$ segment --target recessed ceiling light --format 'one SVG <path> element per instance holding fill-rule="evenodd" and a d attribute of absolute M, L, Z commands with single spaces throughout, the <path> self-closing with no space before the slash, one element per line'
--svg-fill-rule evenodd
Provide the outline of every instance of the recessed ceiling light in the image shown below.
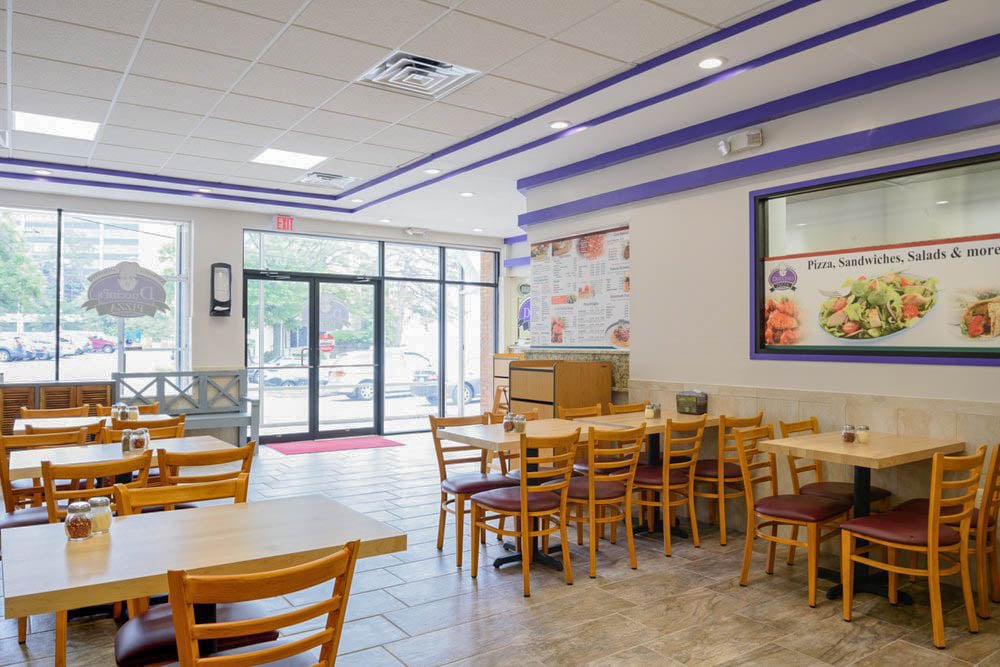
<path fill-rule="evenodd" d="M 268 148 L 255 157 L 251 161 L 255 163 L 286 167 L 302 169 L 309 169 L 326 160 L 327 157 Z"/>
<path fill-rule="evenodd" d="M 485 229 L 478 227 L 476 227 L 472 229 L 473 232 L 482 233 L 484 230 Z"/>
<path fill-rule="evenodd" d="M 807 223 L 797 223 L 796 227 L 797 226 L 799 227 L 803 227 L 807 226 Z"/>
<path fill-rule="evenodd" d="M 442 170 L 438 168 L 428 168 L 423 170 L 423 173 L 430 175 L 435 175 L 439 174 L 443 171 Z"/>
<path fill-rule="evenodd" d="M 947 205 L 949 202 L 949 200 L 939 200 L 934 203 L 937 205 Z"/>
<path fill-rule="evenodd" d="M 92 141 L 96 136 L 100 123 L 67 118 L 15 111 L 14 130 Z"/>
<path fill-rule="evenodd" d="M 352 204 L 353 203 L 358 204 L 364 203 L 365 200 L 360 198 L 355 198 L 351 199 Z"/>
<path fill-rule="evenodd" d="M 570 127 L 571 123 L 565 120 L 558 120 L 550 123 L 549 126 L 552 129 L 557 130 L 561 130 Z"/>
<path fill-rule="evenodd" d="M 715 69 L 721 66 L 727 62 L 725 58 L 719 57 L 709 57 L 699 62 L 698 66 L 702 69 Z"/>
<path fill-rule="evenodd" d="M 467 192 L 463 192 L 459 193 L 459 196 L 465 198 L 471 198 L 475 196 L 475 192 L 465 191 Z"/>
<path fill-rule="evenodd" d="M 391 223 L 392 221 L 391 219 L 387 218 L 383 218 L 378 221 L 381 223 Z"/>
<path fill-rule="evenodd" d="M 197 192 L 208 194 L 206 193 L 211 193 L 214 191 L 210 188 L 200 187 L 201 188 L 197 188 Z"/>
<path fill-rule="evenodd" d="M 40 176 L 48 176 L 52 174 L 52 172 L 48 170 L 44 169 L 38 169 L 33 171 L 34 174 Z"/>

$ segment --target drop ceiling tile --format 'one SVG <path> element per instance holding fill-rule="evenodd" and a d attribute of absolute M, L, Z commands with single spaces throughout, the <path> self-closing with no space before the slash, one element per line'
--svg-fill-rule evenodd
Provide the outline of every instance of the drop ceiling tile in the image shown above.
<path fill-rule="evenodd" d="M 286 22 L 302 4 L 302 0 L 203 0 L 208 3 L 279 21 Z"/>
<path fill-rule="evenodd" d="M 326 137 L 300 132 L 288 132 L 270 145 L 271 147 L 282 150 L 304 153 L 314 155 L 336 156 L 354 146 L 356 142 L 348 140 Z"/>
<path fill-rule="evenodd" d="M 38 114 L 63 117 L 86 121 L 103 122 L 110 105 L 109 101 L 92 98 L 40 90 L 15 85 L 13 91 L 13 104 L 15 110 Z"/>
<path fill-rule="evenodd" d="M 355 177 L 355 178 L 368 179 L 374 178 L 390 171 L 390 168 L 367 163 L 362 163 L 338 159 L 331 159 L 315 167 L 314 169 L 326 173 L 331 173 Z"/>
<path fill-rule="evenodd" d="M 80 0 L 63 2 L 50 0 L 16 0 L 15 12 L 101 29 L 137 36 L 141 33 L 153 5 L 153 0 Z"/>
<path fill-rule="evenodd" d="M 74 157 L 49 153 L 15 149 L 13 152 L 13 157 L 19 159 L 40 161 L 47 162 L 58 162 L 59 164 L 80 165 L 86 166 L 87 162 L 87 157 Z"/>
<path fill-rule="evenodd" d="M 163 165 L 170 157 L 171 153 L 136 148 L 99 144 L 96 148 L 93 155 L 95 159 L 108 160 L 126 163 L 158 167 Z"/>
<path fill-rule="evenodd" d="M 294 130 L 325 136 L 358 141 L 363 140 L 387 126 L 385 122 L 343 114 L 319 110 L 313 113 L 295 126 Z"/>
<path fill-rule="evenodd" d="M 125 70 L 137 41 L 134 37 L 78 26 L 21 14 L 14 12 L 14 52 L 18 53 L 121 72 Z"/>
<path fill-rule="evenodd" d="M 446 99 L 448 103 L 487 112 L 508 116 L 518 115 L 555 97 L 555 93 L 550 91 L 525 84 L 487 75 L 482 76 L 448 95 Z"/>
<path fill-rule="evenodd" d="M 560 43 L 550 41 L 544 43 L 493 71 L 494 74 L 525 83 L 565 93 L 577 89 L 594 80 L 605 77 L 627 65 L 622 62 Z"/>
<path fill-rule="evenodd" d="M 539 36 L 461 13 L 450 13 L 418 36 L 404 45 L 404 50 L 420 55 L 483 71 L 493 68 L 529 49 L 541 41 Z"/>
<path fill-rule="evenodd" d="M 121 73 L 22 55 L 15 55 L 13 62 L 13 77 L 16 82 L 51 91 L 73 94 L 109 100 L 113 98 L 118 84 L 122 77 Z"/>
<path fill-rule="evenodd" d="M 361 3 L 354 0 L 327 0 L 323 2 L 312 2 L 297 19 L 296 24 L 321 31 L 348 37 L 373 44 L 394 48 L 415 35 L 446 12 L 446 8 L 418 0 L 367 0 Z"/>
<path fill-rule="evenodd" d="M 240 162 L 248 161 L 260 153 L 262 149 L 259 147 L 194 137 L 185 140 L 176 152 L 181 154 Z"/>
<path fill-rule="evenodd" d="M 256 97 L 312 107 L 318 106 L 348 83 L 344 81 L 323 77 L 259 63 L 253 66 L 248 73 L 234 88 L 234 92 Z"/>
<path fill-rule="evenodd" d="M 262 57 L 262 62 L 322 76 L 343 80 L 353 80 L 360 76 L 388 54 L 390 50 L 341 37 L 294 26 L 287 30 L 272 48 Z"/>
<path fill-rule="evenodd" d="M 729 23 L 733 20 L 780 3 L 773 0 L 713 0 L 713 2 L 706 2 L 702 0 L 652 0 L 663 6 L 683 13 L 700 20 L 717 26 Z"/>
<path fill-rule="evenodd" d="M 136 74 L 203 87 L 224 90 L 233 84 L 248 65 L 248 61 L 147 40 L 142 45 L 131 70 Z"/>
<path fill-rule="evenodd" d="M 284 129 L 294 124 L 308 113 L 311 109 L 307 107 L 289 104 L 240 95 L 230 94 L 225 97 L 213 112 L 213 116 L 228 119 Z"/>
<path fill-rule="evenodd" d="M 120 101 L 113 105 L 108 124 L 120 125 L 125 127 L 159 131 L 185 135 L 192 131 L 201 118 L 200 116 L 163 109 L 123 103 Z"/>
<path fill-rule="evenodd" d="M 643 0 L 620 0 L 618 3 L 581 22 L 557 35 L 558 40 L 621 60 L 632 62 L 638 62 L 652 55 L 666 51 L 673 45 L 706 31 L 707 25 Z"/>
<path fill-rule="evenodd" d="M 239 162 L 221 160 L 185 155 L 175 154 L 163 168 L 173 170 L 185 170 L 205 173 L 206 174 L 228 174 L 240 166 Z"/>
<path fill-rule="evenodd" d="M 240 144 L 260 146 L 267 145 L 276 139 L 282 133 L 278 129 L 213 118 L 208 118 L 194 131 L 193 135 L 201 137 Z"/>
<path fill-rule="evenodd" d="M 181 178 L 194 180 L 205 181 L 207 186 L 218 185 L 220 182 L 220 177 L 218 172 L 210 172 L 195 170 L 172 168 L 168 167 L 157 170 L 157 174 L 174 178 Z M 175 156 L 175 160 L 178 157 L 187 157 L 185 156 Z"/>
<path fill-rule="evenodd" d="M 616 0 L 574 0 L 570 8 L 564 0 L 506 0 L 499 2 L 492 0 L 468 0 L 461 5 L 461 11 L 509 25 L 524 30 L 549 36 L 553 35 L 569 27 L 580 20 L 614 3 Z"/>
<path fill-rule="evenodd" d="M 247 163 L 237 168 L 233 173 L 234 176 L 240 177 L 257 179 L 279 183 L 289 183 L 308 172 L 306 170 L 252 163 Z"/>
<path fill-rule="evenodd" d="M 16 150 L 24 150 L 50 154 L 56 156 L 67 156 L 88 157 L 94 142 L 47 135 L 14 131 L 11 135 L 11 145 Z M 60 161 L 58 157 L 54 161 Z"/>
<path fill-rule="evenodd" d="M 396 167 L 420 157 L 424 153 L 370 144 L 359 144 L 339 156 L 344 159 L 375 164 L 383 166 Z"/>
<path fill-rule="evenodd" d="M 161 151 L 174 152 L 185 138 L 179 135 L 120 126 L 110 124 L 103 127 L 100 136 L 101 143 L 105 144 Z"/>
<path fill-rule="evenodd" d="M 434 151 L 455 142 L 455 138 L 449 135 L 416 128 L 399 125 L 394 125 L 381 132 L 370 139 L 370 143 L 426 153 Z"/>
<path fill-rule="evenodd" d="M 203 115 L 209 112 L 222 97 L 222 91 L 134 75 L 129 75 L 126 79 L 119 97 L 119 101 L 150 107 Z"/>
<path fill-rule="evenodd" d="M 249 59 L 254 59 L 282 27 L 283 23 L 191 0 L 171 0 L 161 4 L 147 33 L 149 39 L 235 57 Z"/>
<path fill-rule="evenodd" d="M 429 100 L 375 88 L 366 85 L 352 84 L 322 107 L 327 110 L 371 118 L 388 122 L 396 122 L 404 117 L 428 104 Z"/>
<path fill-rule="evenodd" d="M 437 102 L 405 118 L 403 124 L 414 127 L 450 134 L 457 137 L 463 137 L 478 131 L 483 130 L 504 120 L 503 116 L 491 114 L 455 106 L 441 102 Z"/>

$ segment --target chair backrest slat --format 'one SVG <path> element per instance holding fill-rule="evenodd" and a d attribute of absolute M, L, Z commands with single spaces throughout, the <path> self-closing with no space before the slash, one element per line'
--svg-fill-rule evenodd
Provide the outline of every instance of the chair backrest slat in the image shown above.
<path fill-rule="evenodd" d="M 558 419 L 563 419 L 572 420 L 578 418 L 602 416 L 602 405 L 598 403 L 592 406 L 588 406 L 568 408 L 561 406 L 557 406 Z"/>
<path fill-rule="evenodd" d="M 232 478 L 216 481 L 169 486 L 158 486 L 138 488 L 122 484 L 116 484 L 114 488 L 116 508 L 119 515 L 128 515 L 138 513 L 147 507 L 163 507 L 169 509 L 179 503 L 187 503 L 231 499 L 236 503 L 246 503 L 249 481 L 249 474 L 241 473 Z"/>
<path fill-rule="evenodd" d="M 111 430 L 119 431 L 127 429 L 135 430 L 139 428 L 158 429 L 173 427 L 184 426 L 186 419 L 186 415 L 182 414 L 174 417 L 166 416 L 160 419 L 154 420 L 120 420 L 112 417 Z"/>
<path fill-rule="evenodd" d="M 662 460 L 664 485 L 668 483 L 670 470 L 688 470 L 690 476 L 693 476 L 693 469 L 697 462 L 703 438 L 707 415 L 702 415 L 696 420 L 675 421 L 670 419 L 666 420 L 664 448 Z"/>
<path fill-rule="evenodd" d="M 161 484 L 168 485 L 199 483 L 234 479 L 242 474 L 250 475 L 255 447 L 255 443 L 251 442 L 242 447 L 224 447 L 217 449 L 199 452 L 175 452 L 164 449 L 157 449 L 157 466 L 160 472 Z M 225 468 L 219 471 L 217 466 L 227 466 L 240 462 L 240 468 Z M 201 468 L 203 472 L 199 474 L 193 468 Z"/>
<path fill-rule="evenodd" d="M 608 406 L 610 415 L 633 413 L 639 412 L 643 412 L 650 401 L 644 401 L 640 403 L 622 404 L 617 404 L 609 403 Z"/>
<path fill-rule="evenodd" d="M 147 404 L 139 404 L 135 406 L 138 410 L 139 414 L 159 414 L 159 401 Z M 111 416 L 112 409 L 111 406 L 105 406 L 101 404 L 96 404 L 95 408 L 97 416 Z"/>
<path fill-rule="evenodd" d="M 625 483 L 630 494 L 646 429 L 645 424 L 633 429 L 602 429 L 591 427 L 588 430 L 587 472 L 591 498 L 595 497 L 594 487 L 599 483 L 612 482 Z"/>
<path fill-rule="evenodd" d="M 43 435 L 63 433 L 71 431 L 76 431 L 76 429 L 68 429 L 64 426 L 50 426 L 26 424 L 24 428 L 25 434 L 32 435 Z M 100 434 L 103 428 L 103 422 L 99 421 L 95 421 L 94 423 L 81 427 L 85 434 L 85 442 L 91 442 L 100 441 Z"/>
<path fill-rule="evenodd" d="M 718 430 L 718 460 L 738 463 L 739 459 L 735 442 L 734 429 L 754 428 L 762 426 L 764 414 L 763 410 L 753 417 L 732 417 L 724 415 L 720 416 Z"/>
<path fill-rule="evenodd" d="M 143 487 L 147 485 L 152 455 L 152 450 L 147 450 L 137 455 L 131 455 L 119 460 L 71 464 L 54 464 L 49 461 L 42 461 L 42 472 L 45 502 L 50 523 L 56 523 L 66 515 L 65 504 L 76 500 L 88 500 L 93 497 L 104 496 L 113 499 L 115 487 L 111 484 L 103 485 L 105 480 L 127 475 L 134 480 L 125 485 L 133 487 Z M 68 484 L 56 486 L 57 479 L 62 482 L 68 480 Z"/>
<path fill-rule="evenodd" d="M 274 571 L 234 575 L 191 575 L 182 571 L 168 571 L 169 599 L 172 609 L 180 663 L 192 667 L 204 664 L 241 666 L 265 664 L 321 647 L 319 665 L 331 667 L 336 657 L 360 544 L 354 540 L 334 554 L 308 563 Z M 330 598 L 291 611 L 255 619 L 222 623 L 196 623 L 193 605 L 242 602 L 286 595 L 330 581 L 335 579 Z M 242 636 L 279 630 L 303 623 L 326 614 L 326 623 L 314 631 L 297 635 L 295 640 L 242 652 L 238 655 L 201 657 L 198 639 Z"/>
<path fill-rule="evenodd" d="M 564 503 L 567 496 L 569 480 L 573 473 L 573 465 L 580 436 L 580 428 L 567 436 L 547 437 L 520 435 L 519 451 L 522 463 L 520 481 L 522 508 L 528 508 L 528 491 L 539 491 L 534 486 L 545 480 L 545 491 L 559 492 Z"/>
<path fill-rule="evenodd" d="M 20 406 L 20 413 L 21 419 L 67 418 L 84 417 L 89 416 L 89 403 L 75 407 L 50 409 L 40 408 L 29 408 L 25 406 Z"/>

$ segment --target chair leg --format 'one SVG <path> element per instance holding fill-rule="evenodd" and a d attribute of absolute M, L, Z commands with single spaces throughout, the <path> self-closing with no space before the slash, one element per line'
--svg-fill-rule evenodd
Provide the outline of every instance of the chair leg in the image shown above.
<path fill-rule="evenodd" d="M 943 612 L 939 568 L 939 555 L 928 553 L 928 585 L 931 611 L 933 643 L 935 647 L 942 649 L 946 647 L 944 632 Z"/>
<path fill-rule="evenodd" d="M 968 628 L 970 633 L 978 633 L 979 627 L 972 591 L 971 576 L 969 565 L 969 549 L 968 540 L 961 546 L 960 553 L 960 572 L 963 597 L 966 611 Z"/>
<path fill-rule="evenodd" d="M 500 516 L 498 527 L 500 531 L 504 531 L 506 517 Z M 502 532 L 498 532 L 496 537 L 498 542 L 503 542 L 503 536 Z"/>
<path fill-rule="evenodd" d="M 437 540 L 437 549 L 442 551 L 444 540 L 446 517 L 447 513 L 445 509 L 447 498 L 447 494 L 443 492 L 441 494 L 441 505 L 439 515 L 439 520 Z"/>
<path fill-rule="evenodd" d="M 610 540 L 611 544 L 616 545 L 617 543 L 617 539 L 618 529 L 617 531 L 618 524 L 617 520 L 610 524 Z"/>
<path fill-rule="evenodd" d="M 787 561 L 787 565 L 791 566 L 794 565 L 795 557 L 796 545 L 789 545 L 788 550 Z M 791 529 L 791 540 L 798 540 L 798 532 L 799 528 L 797 525 L 793 525 Z"/>
<path fill-rule="evenodd" d="M 541 538 L 541 544 L 540 546 L 542 553 L 548 553 L 549 543 L 549 534 L 544 534 Z M 541 530 L 546 531 L 549 527 L 549 519 L 544 517 L 541 521 Z M 568 508 L 566 512 L 569 512 Z"/>
<path fill-rule="evenodd" d="M 476 538 L 482 535 L 484 544 L 486 530 L 479 527 L 479 506 L 473 501 L 470 508 L 472 528 L 471 557 L 471 574 L 472 578 L 477 578 L 478 570 L 479 553 L 481 548 L 480 541 Z"/>
<path fill-rule="evenodd" d="M 561 551 L 565 580 L 568 586 L 573 584 L 573 577 L 569 549 L 564 545 L 568 545 L 567 537 L 568 531 L 565 522 L 560 521 L 560 536 L 563 547 Z"/>
<path fill-rule="evenodd" d="M 990 544 L 990 560 L 991 564 L 990 569 L 991 578 L 990 593 L 990 599 L 994 602 L 1000 602 L 1000 560 L 998 556 L 997 548 L 995 544 Z"/>
<path fill-rule="evenodd" d="M 650 504 L 646 506 L 647 524 L 647 529 L 649 533 L 654 532 L 655 526 L 655 509 L 652 504 L 654 499 L 651 492 L 644 491 L 643 494 Z M 666 517 L 664 517 L 664 521 L 666 521 Z"/>
<path fill-rule="evenodd" d="M 990 591 L 989 586 L 989 571 L 991 566 L 986 551 L 985 536 L 981 536 L 977 535 L 975 543 L 975 553 L 978 605 L 978 614 L 983 618 L 990 618 L 991 613 L 989 595 Z"/>
<path fill-rule="evenodd" d="M 743 559 L 739 584 L 746 587 L 748 581 L 749 572 L 753 550 L 753 542 L 755 538 L 755 519 L 753 514 L 749 514 L 747 519 L 746 538 L 744 549 Z"/>
<path fill-rule="evenodd" d="M 67 661 L 68 621 L 68 611 L 58 611 L 56 615 L 55 646 L 55 667 L 66 667 Z"/>
<path fill-rule="evenodd" d="M 661 513 L 663 521 L 664 554 L 668 557 L 672 556 L 671 530 L 673 523 L 673 508 L 669 506 L 670 494 L 667 488 L 664 488 L 660 495 L 661 503 Z"/>
<path fill-rule="evenodd" d="M 898 603 L 898 573 L 888 570 L 888 599 L 890 603 L 894 605 Z M 891 566 L 896 566 L 898 562 L 898 550 L 891 547 L 887 547 L 887 564 Z"/>
<path fill-rule="evenodd" d="M 919 553 L 915 551 L 911 553 L 910 562 L 910 569 L 917 569 L 919 562 Z M 917 575 L 910 575 L 910 581 L 914 583 L 917 579 Z"/>
<path fill-rule="evenodd" d="M 463 542 L 464 534 L 465 504 L 466 497 L 462 494 L 457 494 L 455 501 L 456 539 L 456 567 L 461 567 L 463 562 L 463 552 L 464 546 Z"/>
<path fill-rule="evenodd" d="M 718 519 L 720 535 L 719 539 L 721 546 L 726 546 L 727 542 L 726 514 L 725 501 L 725 485 L 720 480 L 719 489 L 719 497 L 717 501 L 718 505 Z"/>
<path fill-rule="evenodd" d="M 630 568 L 634 570 L 637 569 L 637 560 L 634 539 L 632 512 L 630 497 L 626 497 L 625 512 L 624 511 L 626 538 L 629 552 L 630 562 Z"/>
<path fill-rule="evenodd" d="M 815 522 L 807 524 L 807 557 L 808 599 L 810 607 L 815 607 L 817 600 L 817 582 L 819 547 L 819 524 Z"/>
<path fill-rule="evenodd" d="M 522 521 L 522 529 L 520 533 L 522 560 L 523 592 L 524 597 L 530 597 L 530 568 L 532 540 L 530 536 L 530 521 L 526 523 Z"/>
<path fill-rule="evenodd" d="M 777 543 L 769 540 L 768 543 L 768 548 L 765 572 L 770 575 L 773 574 Z M 771 535 L 777 537 L 778 527 L 775 523 L 771 527 Z"/>
<path fill-rule="evenodd" d="M 582 547 L 583 544 L 583 522 L 582 505 L 576 505 L 576 516 L 577 544 Z"/>
<path fill-rule="evenodd" d="M 18 626 L 18 643 L 22 644 L 26 643 L 26 639 L 29 629 L 29 617 L 26 616 L 17 618 Z"/>
<path fill-rule="evenodd" d="M 848 531 L 845 530 L 841 532 L 841 575 L 843 610 L 843 619 L 849 622 L 852 618 L 853 586 L 854 562 L 852 558 L 852 553 L 854 545 L 854 536 Z"/>
<path fill-rule="evenodd" d="M 596 563 L 598 536 L 597 525 L 596 507 L 591 503 L 588 507 L 589 552 L 589 574 L 590 578 L 596 578 Z"/>
<path fill-rule="evenodd" d="M 695 501 L 693 493 L 693 485 L 689 488 L 687 501 L 693 546 L 700 549 L 700 538 L 698 530 Z"/>

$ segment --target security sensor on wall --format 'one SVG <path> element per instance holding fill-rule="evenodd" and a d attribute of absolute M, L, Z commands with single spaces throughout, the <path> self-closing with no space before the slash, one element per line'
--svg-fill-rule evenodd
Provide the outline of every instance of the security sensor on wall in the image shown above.
<path fill-rule="evenodd" d="M 759 147 L 763 145 L 763 132 L 761 128 L 756 128 L 739 133 L 718 141 L 717 147 L 720 153 L 723 157 L 727 156 L 731 153 L 736 153 Z"/>

